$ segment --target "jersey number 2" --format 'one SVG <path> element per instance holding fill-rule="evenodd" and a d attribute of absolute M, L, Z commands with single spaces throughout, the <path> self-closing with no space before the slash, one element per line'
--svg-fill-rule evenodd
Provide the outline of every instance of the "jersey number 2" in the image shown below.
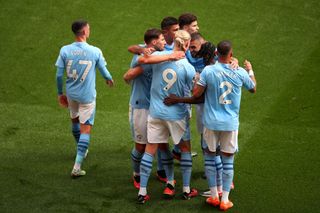
<path fill-rule="evenodd" d="M 92 66 L 92 61 L 83 60 L 79 60 L 79 64 L 84 65 L 86 65 L 85 71 L 83 73 L 81 77 L 80 82 L 83 82 L 86 78 Z M 69 60 L 67 64 L 66 71 L 67 71 L 67 75 L 68 77 L 74 79 L 72 80 L 77 80 L 78 78 L 77 70 L 75 69 L 74 68 L 71 73 L 71 67 L 71 66 L 73 62 L 73 60 Z"/>
<path fill-rule="evenodd" d="M 222 95 L 219 98 L 219 103 L 224 105 L 227 104 L 232 104 L 232 101 L 230 100 L 225 100 L 225 97 L 232 92 L 232 87 L 233 87 L 231 83 L 227 81 L 223 81 L 222 83 L 221 81 L 220 87 L 221 89 L 225 87 L 226 85 L 227 89 L 224 93 L 223 91 Z"/>

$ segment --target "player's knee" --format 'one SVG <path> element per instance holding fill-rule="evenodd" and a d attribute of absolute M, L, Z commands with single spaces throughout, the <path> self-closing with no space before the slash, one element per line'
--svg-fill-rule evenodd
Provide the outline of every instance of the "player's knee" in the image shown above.
<path fill-rule="evenodd" d="M 80 130 L 81 134 L 90 134 L 92 126 L 90 125 L 84 124 L 80 124 Z"/>
<path fill-rule="evenodd" d="M 216 153 L 217 152 L 210 151 L 208 147 L 204 149 L 204 152 L 210 155 L 212 155 Z"/>
<path fill-rule="evenodd" d="M 182 141 L 179 143 L 179 147 L 181 151 L 182 152 L 190 152 L 191 148 L 190 141 Z"/>
<path fill-rule="evenodd" d="M 234 153 L 228 153 L 221 151 L 221 154 L 227 157 L 230 157 L 234 155 Z"/>
<path fill-rule="evenodd" d="M 145 144 L 141 144 L 137 143 L 135 145 L 136 150 L 141 153 L 144 153 L 146 145 Z"/>
<path fill-rule="evenodd" d="M 71 119 L 72 123 L 79 123 L 79 117 L 75 117 L 77 118 L 73 118 Z"/>

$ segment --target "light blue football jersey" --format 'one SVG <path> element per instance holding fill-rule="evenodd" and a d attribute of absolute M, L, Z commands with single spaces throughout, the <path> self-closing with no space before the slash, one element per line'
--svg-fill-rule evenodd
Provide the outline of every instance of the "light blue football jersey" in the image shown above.
<path fill-rule="evenodd" d="M 94 101 L 96 97 L 95 80 L 96 82 L 96 68 L 98 68 L 103 77 L 107 80 L 112 80 L 112 77 L 109 72 L 106 68 L 106 62 L 100 49 L 84 42 L 75 42 L 61 48 L 60 53 L 55 65 L 59 68 L 65 69 L 67 74 L 66 85 L 66 95 L 71 99 L 79 102 L 80 103 L 90 103 Z"/>
<path fill-rule="evenodd" d="M 157 118 L 165 120 L 180 120 L 188 115 L 188 111 L 186 105 L 181 103 L 170 106 L 166 106 L 163 102 L 164 98 L 170 94 L 174 94 L 181 97 L 185 96 L 184 88 L 187 87 L 191 90 L 193 83 L 193 79 L 195 75 L 195 70 L 191 64 L 186 59 L 182 59 L 177 61 L 170 61 L 164 62 L 157 64 L 151 65 L 153 74 L 152 77 L 151 91 L 150 106 L 150 114 L 153 118 Z M 172 51 L 164 51 L 160 52 L 156 52 L 152 55 L 163 55 L 172 53 Z"/>
<path fill-rule="evenodd" d="M 174 48 L 174 43 L 173 41 L 171 45 L 166 44 L 164 50 L 168 51 L 172 51 Z"/>
<path fill-rule="evenodd" d="M 141 109 L 149 109 L 150 101 L 150 92 L 152 77 L 152 71 L 151 66 L 144 65 L 140 65 L 143 69 L 143 73 L 134 79 L 132 81 L 132 87 L 130 99 L 130 104 L 132 108 Z M 133 59 L 132 59 L 130 67 L 132 68 L 138 65 L 138 55 L 134 55 Z"/>
<path fill-rule="evenodd" d="M 187 49 L 186 56 L 190 64 L 195 68 L 196 72 L 201 73 L 205 66 L 203 58 L 193 58 L 189 49 L 188 51 Z"/>
<path fill-rule="evenodd" d="M 249 90 L 254 88 L 255 86 L 254 82 L 251 79 L 248 74 L 243 68 L 239 68 L 236 70 L 232 70 L 229 66 L 229 64 L 223 64 L 218 62 L 214 65 L 206 66 L 200 75 L 199 85 L 206 87 L 203 119 L 203 123 L 205 127 L 212 130 L 223 131 L 231 131 L 238 130 L 239 124 L 239 113 L 241 97 L 241 87 L 243 86 Z"/>

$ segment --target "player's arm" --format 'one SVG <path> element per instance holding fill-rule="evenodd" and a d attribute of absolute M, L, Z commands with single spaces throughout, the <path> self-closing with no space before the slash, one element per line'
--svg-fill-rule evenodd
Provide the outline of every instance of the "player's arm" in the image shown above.
<path fill-rule="evenodd" d="M 167 105 L 169 106 L 172 105 L 179 103 L 195 104 L 204 103 L 204 94 L 197 98 L 193 96 L 191 97 L 180 97 L 173 94 L 169 94 L 169 96 L 165 98 L 163 102 Z"/>
<path fill-rule="evenodd" d="M 164 55 L 154 55 L 148 56 L 150 55 L 144 55 L 140 57 L 139 56 L 138 63 L 141 64 L 153 64 L 160 63 L 166 61 L 178 60 L 183 58 L 185 57 L 185 53 L 182 51 L 176 51 L 170 54 Z"/>
<path fill-rule="evenodd" d="M 137 77 L 143 73 L 143 69 L 142 66 L 137 66 L 133 68 L 130 68 L 123 76 L 124 81 L 129 84 L 131 80 L 135 79 Z"/>
<path fill-rule="evenodd" d="M 139 55 L 151 55 L 155 50 L 156 49 L 149 47 L 151 48 L 142 47 L 138 45 L 132 45 L 128 47 L 128 51 L 131 53 Z"/>
<path fill-rule="evenodd" d="M 237 58 L 233 57 L 232 56 L 230 63 L 230 65 L 231 69 L 235 70 L 239 68 L 239 63 Z"/>
<path fill-rule="evenodd" d="M 58 95 L 58 99 L 59 105 L 62 107 L 66 107 L 64 108 L 68 107 L 68 103 L 66 95 L 63 94 L 63 78 L 64 68 L 58 67 L 57 66 L 56 79 L 57 91 Z"/>
<path fill-rule="evenodd" d="M 97 62 L 97 67 L 100 73 L 105 80 L 106 84 L 110 87 L 111 87 L 115 84 L 114 83 L 113 79 L 110 73 L 107 69 L 106 66 L 106 62 L 102 54 L 102 52 L 100 52 L 99 58 Z"/>
<path fill-rule="evenodd" d="M 244 62 L 244 67 L 245 69 L 248 73 L 250 78 L 254 83 L 254 88 L 250 89 L 249 88 L 249 92 L 254 93 L 256 92 L 256 85 L 257 85 L 253 70 L 250 61 L 246 60 Z"/>

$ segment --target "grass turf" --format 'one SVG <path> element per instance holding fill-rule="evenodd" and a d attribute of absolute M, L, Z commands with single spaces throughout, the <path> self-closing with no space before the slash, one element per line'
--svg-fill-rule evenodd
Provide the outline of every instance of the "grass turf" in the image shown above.
<path fill-rule="evenodd" d="M 75 1 L 71 2 L 57 1 L 12 0 L 1 1 L 0 14 L 0 98 L 0 192 L 0 212 L 97 212 L 203 212 L 216 211 L 204 204 L 204 199 L 200 197 L 185 202 L 177 198 L 169 202 L 161 198 L 162 185 L 152 176 L 149 184 L 150 202 L 143 206 L 135 205 L 136 192 L 130 181 L 131 170 L 130 153 L 132 147 L 127 116 L 130 88 L 124 84 L 121 78 L 132 57 L 126 50 L 128 45 L 141 42 L 146 28 L 158 27 L 162 18 L 168 15 L 177 16 L 187 11 L 197 14 L 201 33 L 209 40 L 215 43 L 223 39 L 230 39 L 234 45 L 234 54 L 241 62 L 247 57 L 253 64 L 258 84 L 258 93 L 253 96 L 243 92 L 239 141 L 240 150 L 235 163 L 235 190 L 230 193 L 235 205 L 229 212 L 319 212 L 318 198 L 320 189 L 318 182 L 319 164 L 320 112 L 319 91 L 317 87 L 320 77 L 318 72 L 320 51 L 319 34 L 319 2 L 314 0 L 248 1 L 166 1 Z M 108 62 L 108 68 L 112 73 L 116 82 L 116 88 L 107 89 L 98 72 L 97 83 L 97 109 L 96 122 L 93 130 L 89 156 L 84 166 L 89 175 L 81 179 L 71 181 L 69 174 L 74 160 L 75 148 L 66 111 L 57 106 L 54 64 L 60 47 L 73 41 L 69 23 L 80 17 L 90 20 L 92 33 L 89 42 L 101 48 Z M 202 155 L 193 160 L 192 186 L 204 191 L 208 184 L 200 178 L 203 171 Z M 200 153 L 199 138 L 195 130 L 195 118 L 192 122 L 193 148 Z M 177 165 L 175 172 L 178 181 L 177 190 L 181 189 L 181 175 Z"/>

